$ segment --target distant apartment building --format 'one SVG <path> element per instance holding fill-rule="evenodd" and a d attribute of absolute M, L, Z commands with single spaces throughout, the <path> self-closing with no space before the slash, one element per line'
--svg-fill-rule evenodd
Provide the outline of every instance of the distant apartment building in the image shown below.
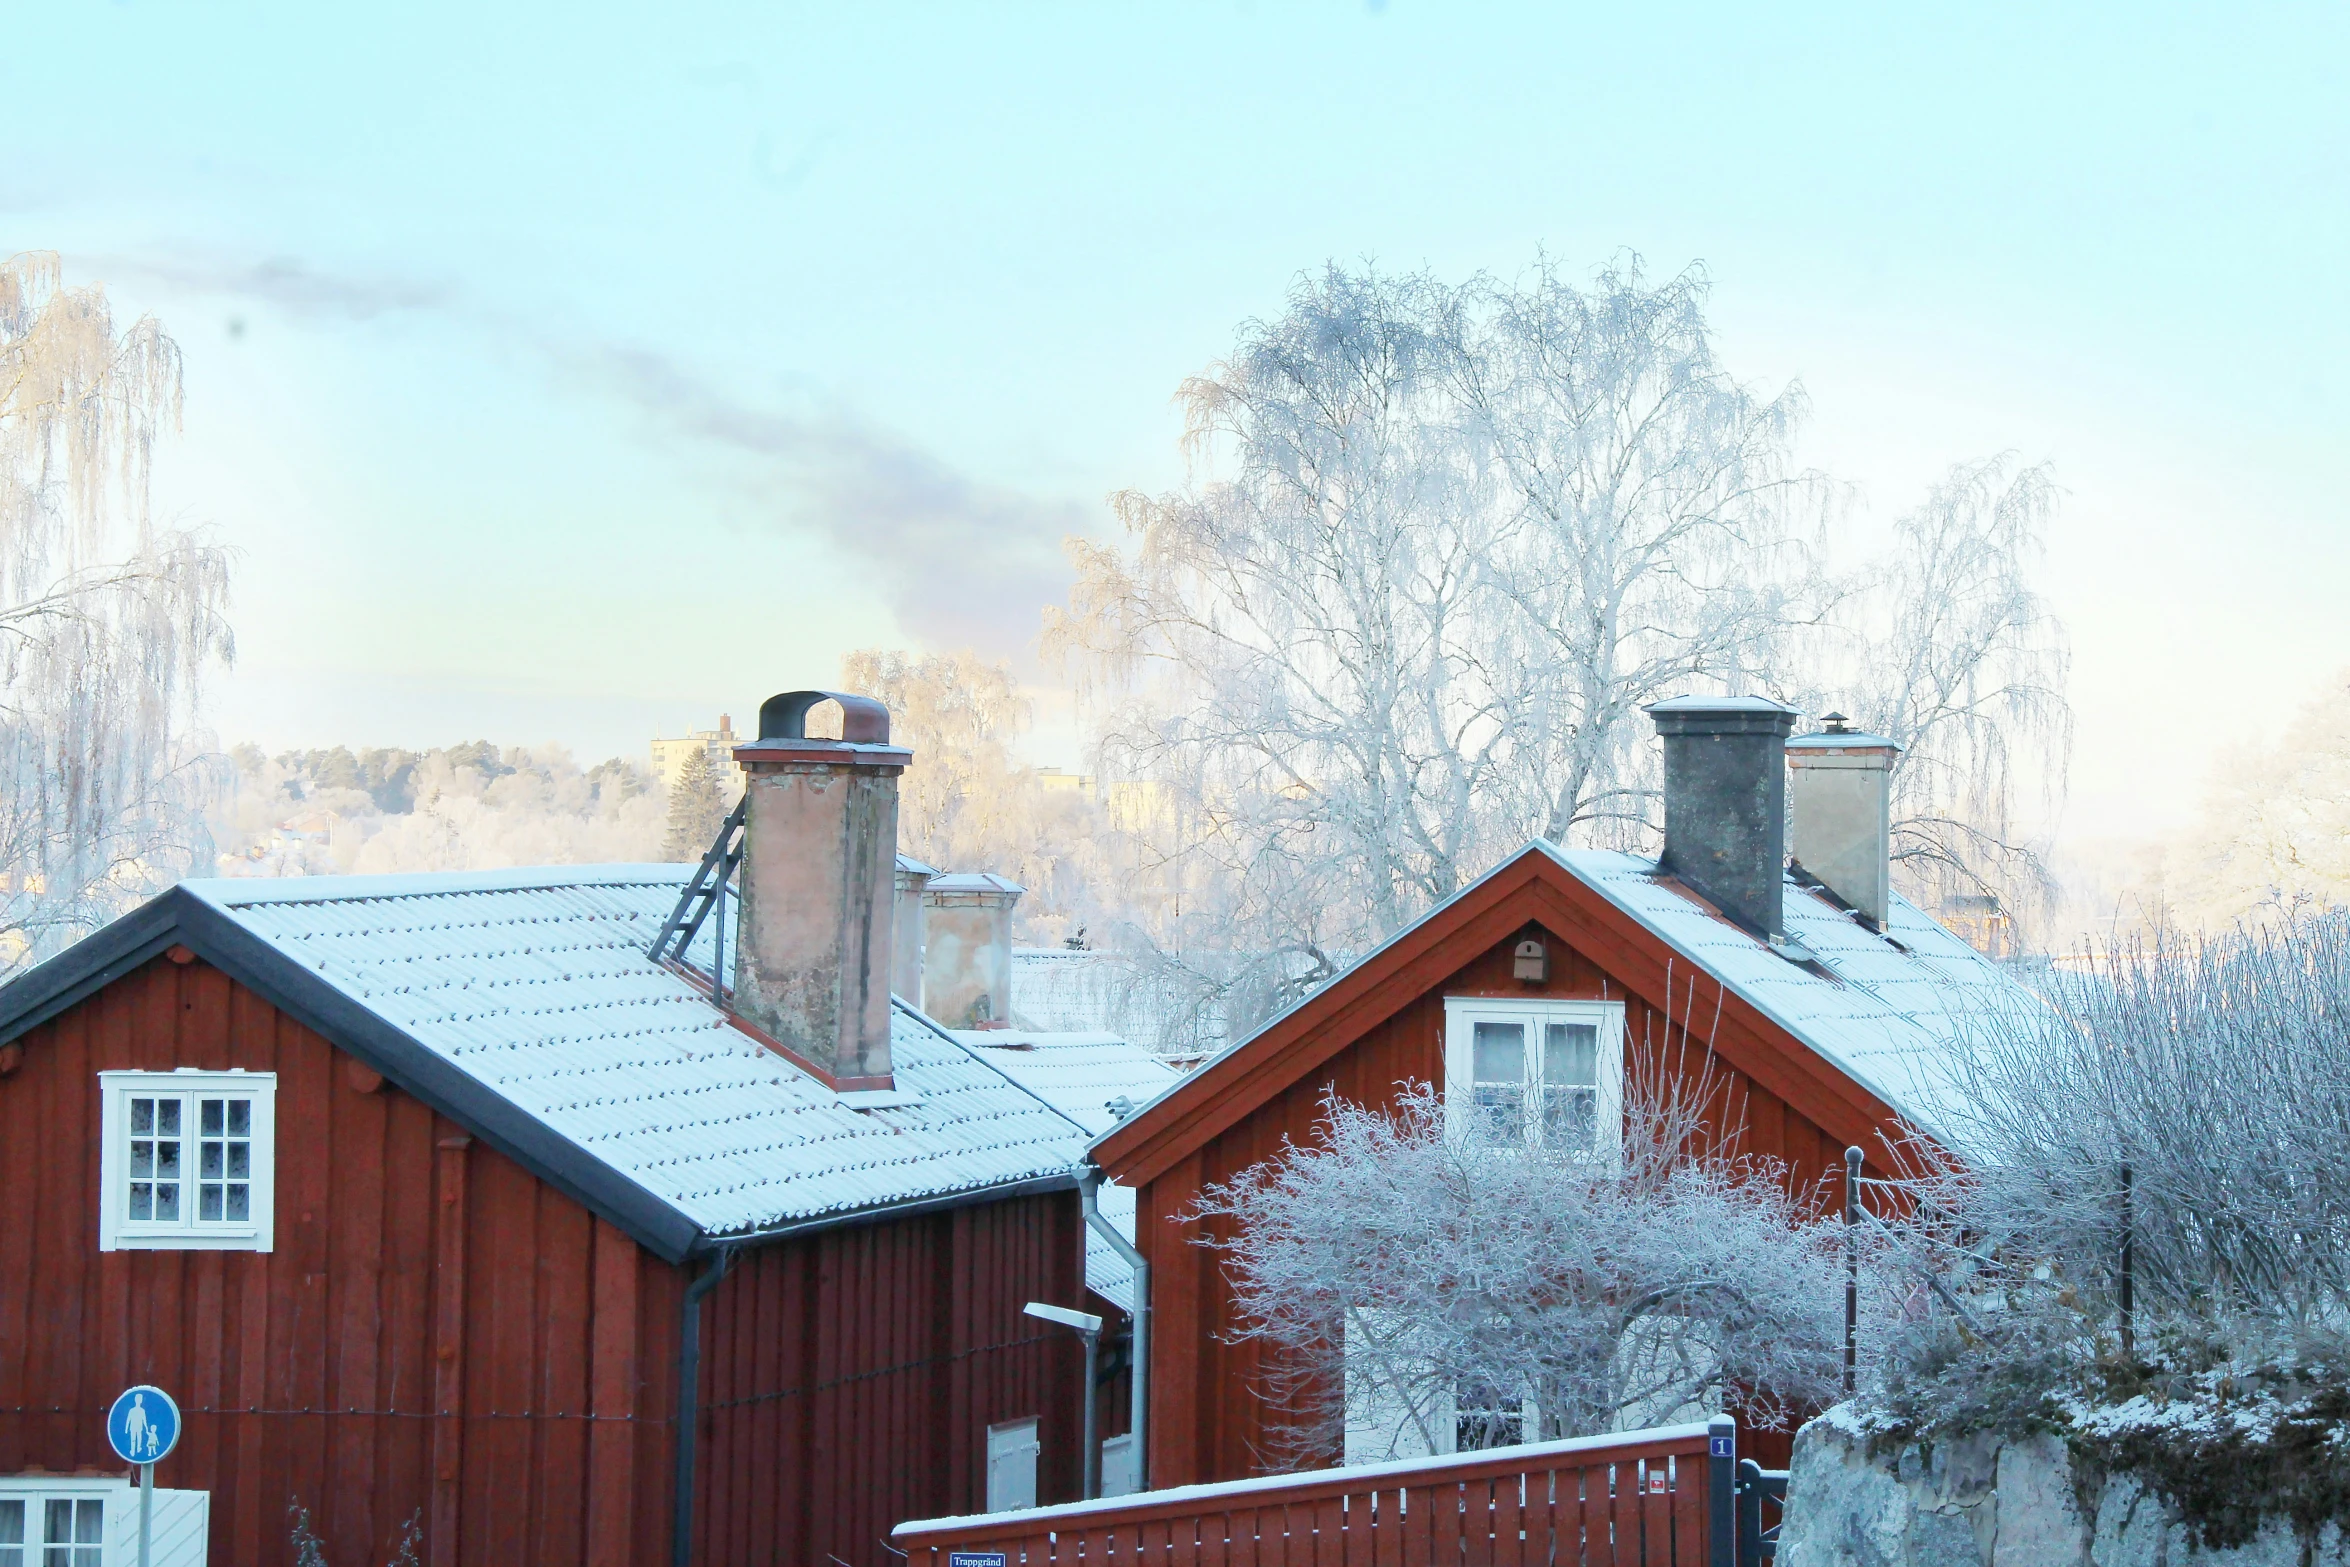
<path fill-rule="evenodd" d="M 721 714 L 716 730 L 697 731 L 678 738 L 656 738 L 651 741 L 651 763 L 665 793 L 673 789 L 688 757 L 697 749 L 705 753 L 721 778 L 732 782 L 737 777 L 732 752 L 740 741 L 732 729 L 730 715 Z"/>
<path fill-rule="evenodd" d="M 1102 784 L 1095 775 L 1069 772 L 1055 765 L 1035 768 L 1033 775 L 1038 785 L 1048 791 L 1076 793 L 1102 807 L 1114 828 L 1133 832 L 1164 816 L 1172 807 L 1172 796 L 1163 783 L 1155 780 L 1124 779 Z"/>

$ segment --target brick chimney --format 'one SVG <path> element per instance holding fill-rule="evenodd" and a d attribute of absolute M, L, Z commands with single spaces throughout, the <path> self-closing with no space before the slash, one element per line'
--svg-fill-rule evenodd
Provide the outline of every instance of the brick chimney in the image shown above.
<path fill-rule="evenodd" d="M 1665 843 L 1658 869 L 1679 879 L 1733 922 L 1775 943 L 1782 939 L 1785 862 L 1786 741 L 1797 711 L 1762 697 L 1680 697 L 1647 706 L 1664 744 Z"/>
<path fill-rule="evenodd" d="M 903 853 L 896 855 L 894 937 L 891 989 L 895 995 L 920 1009 L 923 1005 L 924 956 L 927 945 L 924 888 L 939 874 L 935 869 Z"/>
<path fill-rule="evenodd" d="M 912 759 L 909 750 L 889 745 L 889 713 L 871 698 L 823 691 L 796 691 L 773 696 L 760 709 L 758 740 L 735 747 L 733 757 L 746 773 L 746 814 L 733 999 L 737 1014 L 838 1091 L 891 1088 L 890 983 L 893 967 L 898 776 Z M 843 714 L 841 739 L 808 738 L 807 714 L 822 701 L 837 702 Z"/>
<path fill-rule="evenodd" d="M 1010 1027 L 1011 995 L 1011 915 L 1025 889 L 1004 877 L 990 873 L 959 873 L 934 877 L 925 888 L 926 946 L 923 964 L 924 1010 L 948 1028 L 971 1029 Z"/>
<path fill-rule="evenodd" d="M 1791 801 L 1791 853 L 1795 864 L 1849 906 L 1871 929 L 1884 931 L 1890 907 L 1889 769 L 1902 748 L 1885 737 L 1850 731 L 1842 714 L 1826 714 L 1823 732 L 1791 738 L 1786 745 Z"/>

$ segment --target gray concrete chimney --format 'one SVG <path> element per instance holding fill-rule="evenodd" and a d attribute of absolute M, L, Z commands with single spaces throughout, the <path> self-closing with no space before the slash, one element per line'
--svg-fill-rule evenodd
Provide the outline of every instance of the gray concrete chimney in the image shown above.
<path fill-rule="evenodd" d="M 732 755 L 745 772 L 747 799 L 733 1000 L 737 1014 L 839 1091 L 891 1088 L 890 983 L 893 967 L 898 779 L 912 753 L 889 744 L 888 711 L 869 697 L 801 690 L 773 697 L 761 707 L 759 740 L 738 746 Z M 813 739 L 805 734 L 808 711 L 828 699 L 842 708 L 842 739 Z"/>
<path fill-rule="evenodd" d="M 1785 857 L 1786 741 L 1797 711 L 1762 697 L 1681 697 L 1647 706 L 1664 745 L 1665 845 L 1659 865 L 1744 928 L 1775 942 L 1782 937 Z"/>
<path fill-rule="evenodd" d="M 1786 745 L 1791 801 L 1791 854 L 1796 865 L 1847 904 L 1875 930 L 1884 931 L 1890 907 L 1890 847 L 1889 770 L 1902 748 L 1884 737 L 1850 731 L 1842 714 L 1830 713 L 1824 720 L 1824 732 L 1791 738 Z"/>
<path fill-rule="evenodd" d="M 1009 1027 L 1011 1011 L 1011 912 L 1025 889 L 1007 878 L 990 873 L 958 873 L 934 877 L 923 891 L 927 927 L 923 982 L 926 1012 L 948 1028 L 966 1029 Z"/>
<path fill-rule="evenodd" d="M 920 1009 L 923 1004 L 923 974 L 926 931 L 924 891 L 929 882 L 939 874 L 935 869 L 903 853 L 896 855 L 894 939 L 891 987 L 892 993 Z"/>

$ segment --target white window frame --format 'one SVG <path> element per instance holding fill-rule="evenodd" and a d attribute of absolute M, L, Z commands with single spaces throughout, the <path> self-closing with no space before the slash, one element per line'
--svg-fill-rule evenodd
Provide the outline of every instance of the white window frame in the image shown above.
<path fill-rule="evenodd" d="M 1544 1023 L 1597 1024 L 1595 1124 L 1600 1130 L 1596 1152 L 1611 1172 L 1622 1169 L 1623 1057 L 1624 1006 L 1621 1002 L 1543 998 L 1445 996 L 1445 1097 L 1447 1130 L 1457 1135 L 1468 1131 L 1473 1097 L 1472 1060 L 1474 1025 L 1480 1021 L 1521 1023 L 1526 1026 L 1528 1087 L 1538 1086 Z M 1529 1116 L 1528 1142 L 1539 1135 L 1539 1111 Z"/>
<path fill-rule="evenodd" d="M 134 1249 L 272 1251 L 274 1239 L 274 1106 L 276 1074 L 237 1071 L 208 1072 L 185 1068 L 170 1072 L 108 1071 L 98 1073 L 102 1101 L 99 1248 L 102 1252 Z M 231 1094 L 252 1100 L 250 1212 L 245 1222 L 205 1221 L 196 1217 L 198 1098 Z M 176 1097 L 183 1100 L 182 1165 L 187 1194 L 179 1221 L 140 1221 L 129 1218 L 130 1100 L 135 1097 Z"/>

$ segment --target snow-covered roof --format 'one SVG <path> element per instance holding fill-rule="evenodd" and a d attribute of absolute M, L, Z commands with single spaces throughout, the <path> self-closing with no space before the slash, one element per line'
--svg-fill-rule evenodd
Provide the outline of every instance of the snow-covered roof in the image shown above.
<path fill-rule="evenodd" d="M 1105 1132 L 1135 1106 L 1149 1101 L 1184 1075 L 1150 1050 L 1105 1032 L 957 1031 L 954 1037 L 1094 1135 Z M 1087 1231 L 1087 1283 L 1096 1292 L 1130 1314 L 1133 1309 L 1131 1268 L 1109 1242 Z M 1096 1194 L 1100 1211 L 1130 1242 L 1134 1240 L 1136 1200 L 1132 1190 L 1105 1180 Z M 1127 1101 L 1124 1110 L 1112 1110 L 1113 1100 Z"/>
<path fill-rule="evenodd" d="M 1866 928 L 1828 898 L 1788 877 L 1783 902 L 1785 935 L 1811 955 L 1807 964 L 1724 920 L 1658 874 L 1652 860 L 1606 850 L 1560 850 L 1544 845 L 1572 873 L 1920 1128 L 1947 1134 L 1959 1089 L 1958 1056 L 1971 1022 L 1991 1010 L 2029 1002 L 2029 995 L 2007 973 L 1897 894 L 1893 897 L 1885 934 Z"/>
<path fill-rule="evenodd" d="M 1116 979 L 1113 953 L 1086 949 L 1014 947 L 1011 954 L 1011 1012 L 1018 1027 L 1050 1032 L 1080 1032 L 1099 1029 L 1109 1016 Z"/>
<path fill-rule="evenodd" d="M 831 1215 L 1067 1173 L 1083 1157 L 1080 1124 L 901 1002 L 893 1007 L 894 1095 L 838 1095 L 739 1029 L 694 984 L 650 960 L 646 950 L 692 873 L 680 865 L 622 865 L 393 876 L 190 880 L 181 889 L 686 1219 L 704 1236 L 723 1238 Z M 688 957 L 707 967 L 714 930 L 705 925 Z"/>
<path fill-rule="evenodd" d="M 1111 949 L 1013 948 L 1011 956 L 1010 1016 L 1017 1027 L 1054 1032 L 1109 1032 L 1142 1044 L 1163 1056 L 1183 1055 L 1179 1070 L 1225 1044 L 1220 1008 L 1198 1015 L 1165 990 L 1140 981 L 1129 955 Z"/>

